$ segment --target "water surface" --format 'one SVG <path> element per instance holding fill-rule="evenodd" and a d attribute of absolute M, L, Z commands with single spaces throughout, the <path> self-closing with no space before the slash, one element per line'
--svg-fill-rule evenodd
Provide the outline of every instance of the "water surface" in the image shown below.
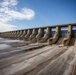
<path fill-rule="evenodd" d="M 0 38 L 0 50 L 9 49 L 13 47 L 9 44 L 16 42 L 23 42 L 23 40 L 13 40 L 2 38 Z"/>

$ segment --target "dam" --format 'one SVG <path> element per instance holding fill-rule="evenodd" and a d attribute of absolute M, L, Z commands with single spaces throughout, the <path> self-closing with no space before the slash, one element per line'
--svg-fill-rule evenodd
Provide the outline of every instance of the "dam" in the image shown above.
<path fill-rule="evenodd" d="M 5 32 L 0 32 L 0 75 L 76 75 L 76 54 L 75 56 L 76 50 L 76 23 L 72 23 L 70 24 L 55 25 L 49 26 L 41 27 L 25 29 L 21 30 L 17 30 Z"/>

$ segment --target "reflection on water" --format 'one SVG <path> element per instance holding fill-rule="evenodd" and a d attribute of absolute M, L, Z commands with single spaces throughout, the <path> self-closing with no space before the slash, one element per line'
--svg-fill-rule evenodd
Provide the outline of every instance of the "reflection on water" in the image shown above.
<path fill-rule="evenodd" d="M 6 44 L 0 44 L 0 50 L 7 49 L 11 48 L 11 46 Z"/>
<path fill-rule="evenodd" d="M 22 40 L 13 40 L 2 38 L 0 38 L 0 52 L 5 52 L 7 50 L 11 50 L 9 49 L 13 48 L 11 44 L 12 43 L 13 44 L 15 42 L 25 42 Z M 14 52 L 6 53 L 4 54 L 0 53 L 0 59 L 3 58 L 9 57 L 15 55 L 27 52 L 24 50 L 21 51 Z"/>
<path fill-rule="evenodd" d="M 9 43 L 14 42 L 23 42 L 23 40 L 10 40 L 2 38 L 0 38 L 0 43 L 3 42 L 1 43 L 6 42 L 11 42 Z"/>
<path fill-rule="evenodd" d="M 0 50 L 12 48 L 12 46 L 7 43 L 19 42 L 24 42 L 21 40 L 10 40 L 2 38 L 0 38 Z"/>

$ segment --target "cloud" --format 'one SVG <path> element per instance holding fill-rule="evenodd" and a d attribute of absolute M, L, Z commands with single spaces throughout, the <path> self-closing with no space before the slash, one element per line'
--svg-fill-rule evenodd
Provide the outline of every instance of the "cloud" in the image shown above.
<path fill-rule="evenodd" d="M 9 24 L 5 24 L 7 23 L 0 22 L 0 32 L 10 31 L 13 30 L 17 30 L 15 29 L 16 27 L 16 26 Z"/>
<path fill-rule="evenodd" d="M 0 24 L 1 22 L 0 27 L 1 27 L 8 26 L 4 28 L 10 28 L 10 30 L 13 29 L 10 23 L 9 25 L 7 22 L 14 20 L 12 19 L 23 20 L 30 20 L 35 16 L 35 12 L 31 9 L 25 7 L 23 8 L 19 11 L 18 12 L 18 8 L 16 11 L 15 7 L 17 6 L 18 2 L 17 0 L 5 0 L 2 2 L 0 2 Z M 2 26 L 2 25 L 3 25 L 4 26 Z"/>
<path fill-rule="evenodd" d="M 18 4 L 18 1 L 16 0 L 5 0 L 1 3 L 0 3 L 2 7 L 14 6 Z"/>

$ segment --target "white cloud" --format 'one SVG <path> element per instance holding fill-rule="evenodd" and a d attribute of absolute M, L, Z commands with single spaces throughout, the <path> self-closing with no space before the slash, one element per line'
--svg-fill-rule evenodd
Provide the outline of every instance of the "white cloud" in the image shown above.
<path fill-rule="evenodd" d="M 5 24 L 7 23 L 0 22 L 0 32 L 11 31 L 11 30 L 15 30 L 16 26 L 9 24 Z"/>
<path fill-rule="evenodd" d="M 0 29 L 1 29 L 1 27 L 7 26 L 5 28 L 7 28 L 11 30 L 13 29 L 12 27 L 11 24 L 7 24 L 7 22 L 12 21 L 13 19 L 17 19 L 17 20 L 23 20 L 24 18 L 25 20 L 31 20 L 35 16 L 35 12 L 32 9 L 26 8 L 25 7 L 21 9 L 21 11 L 18 11 L 14 9 L 18 3 L 18 1 L 17 0 L 4 0 L 3 2 L 0 3 L 0 22 L 1 24 L 0 24 Z M 3 25 L 3 26 L 2 26 Z M 0 31 L 1 31 L 1 30 Z"/>
<path fill-rule="evenodd" d="M 5 6 L 7 7 L 10 6 L 14 6 L 18 4 L 18 1 L 16 0 L 5 0 L 1 3 L 0 3 L 2 7 L 6 7 Z"/>

